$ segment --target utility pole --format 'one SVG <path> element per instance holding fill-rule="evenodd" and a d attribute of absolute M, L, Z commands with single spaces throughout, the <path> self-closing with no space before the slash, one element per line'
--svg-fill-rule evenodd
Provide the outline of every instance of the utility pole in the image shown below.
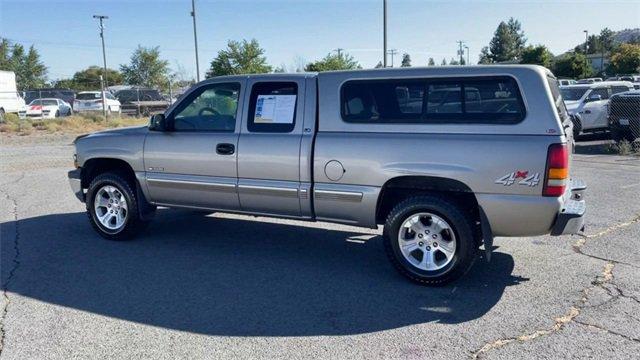
<path fill-rule="evenodd" d="M 194 38 L 195 48 L 196 70 L 197 74 L 196 78 L 198 83 L 200 80 L 199 62 L 198 51 L 198 43 L 197 39 L 196 22 L 195 0 L 192 0 L 192 8 L 191 15 L 193 19 L 193 24 Z"/>
<path fill-rule="evenodd" d="M 387 0 L 383 0 L 383 67 L 386 68 L 387 66 Z"/>
<path fill-rule="evenodd" d="M 463 41 L 457 41 L 459 48 L 458 53 L 460 61 L 459 61 L 461 65 L 464 61 L 464 53 L 463 49 L 464 43 Z"/>
<path fill-rule="evenodd" d="M 335 52 L 337 52 L 338 56 L 338 57 L 342 57 L 342 51 L 344 51 L 344 49 L 342 48 L 338 48 L 333 50 Z"/>
<path fill-rule="evenodd" d="M 103 107 L 103 115 L 106 120 L 106 100 L 105 95 L 106 87 L 108 86 L 106 57 L 104 37 L 104 27 L 103 20 L 108 19 L 108 16 L 100 15 L 93 15 L 93 19 L 99 19 L 100 33 L 101 40 L 102 44 L 103 60 L 103 75 L 101 78 L 101 88 L 102 92 L 101 95 Z"/>
<path fill-rule="evenodd" d="M 391 56 L 391 67 L 394 67 L 394 55 L 398 53 L 399 52 L 395 49 L 390 49 L 392 50 L 388 50 L 388 52 Z"/>

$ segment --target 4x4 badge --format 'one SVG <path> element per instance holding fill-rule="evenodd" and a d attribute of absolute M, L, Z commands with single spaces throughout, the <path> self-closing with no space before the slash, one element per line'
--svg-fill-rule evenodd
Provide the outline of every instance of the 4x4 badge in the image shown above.
<path fill-rule="evenodd" d="M 500 184 L 506 186 L 510 186 L 516 182 L 520 185 L 523 185 L 532 187 L 537 186 L 540 181 L 539 172 L 529 176 L 529 171 L 516 171 L 507 174 L 500 178 L 495 181 L 496 184 Z M 519 181 L 518 179 L 523 179 Z"/>

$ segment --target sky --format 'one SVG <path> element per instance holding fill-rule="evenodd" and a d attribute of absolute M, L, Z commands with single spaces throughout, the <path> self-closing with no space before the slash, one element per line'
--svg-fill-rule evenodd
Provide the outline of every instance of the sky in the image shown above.
<path fill-rule="evenodd" d="M 102 55 L 97 21 L 91 17 L 95 14 L 108 15 L 105 25 L 107 67 L 118 69 L 119 64 L 127 63 L 136 46 L 159 46 L 163 58 L 169 61 L 171 69 L 183 78 L 194 78 L 196 73 L 190 0 L 106 0 L 62 1 L 0 0 L 0 36 L 27 46 L 33 45 L 39 50 L 51 80 L 71 77 L 77 71 L 92 65 L 102 65 Z M 583 29 L 595 34 L 605 27 L 615 30 L 640 27 L 640 0 L 626 1 L 464 1 L 388 0 L 388 48 L 399 50 L 393 61 L 399 66 L 402 53 L 410 53 L 414 66 L 427 64 L 429 56 L 437 62 L 457 56 L 458 40 L 464 41 L 469 48 L 471 62 L 476 63 L 481 48 L 488 44 L 498 24 L 513 17 L 520 21 L 529 44 L 544 44 L 555 54 L 563 53 L 584 40 Z M 382 0 L 234 0 L 196 0 L 200 71 L 203 75 L 218 51 L 224 48 L 228 40 L 257 39 L 264 49 L 269 64 L 295 70 L 295 63 L 314 61 L 340 47 L 353 56 L 364 68 L 373 67 L 382 59 Z"/>

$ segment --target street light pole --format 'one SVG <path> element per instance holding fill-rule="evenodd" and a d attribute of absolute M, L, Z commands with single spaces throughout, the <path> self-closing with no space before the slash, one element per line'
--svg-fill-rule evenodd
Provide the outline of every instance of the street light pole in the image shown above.
<path fill-rule="evenodd" d="M 200 80 L 199 62 L 198 51 L 198 43 L 197 39 L 196 20 L 195 0 L 192 0 L 192 8 L 191 15 L 193 19 L 193 24 L 194 38 L 195 48 L 196 70 L 197 74 L 196 78 L 198 83 Z"/>
<path fill-rule="evenodd" d="M 457 41 L 459 48 L 458 53 L 460 61 L 459 61 L 461 66 L 462 64 L 463 61 L 464 63 L 464 54 L 462 48 L 463 50 L 464 42 L 462 41 Z"/>
<path fill-rule="evenodd" d="M 588 49 L 588 32 L 587 30 L 583 30 L 583 31 L 585 34 L 585 56 L 587 55 Z"/>
<path fill-rule="evenodd" d="M 466 44 L 464 47 L 466 49 L 467 55 L 467 60 L 466 65 L 470 65 L 470 57 L 469 48 Z"/>
<path fill-rule="evenodd" d="M 108 86 L 106 57 L 104 37 L 104 27 L 103 20 L 109 18 L 108 16 L 100 15 L 93 15 L 93 18 L 99 20 L 100 31 L 100 35 L 102 44 L 103 62 L 103 79 L 101 79 L 101 95 L 103 107 L 103 115 L 106 119 L 107 112 L 106 111 L 106 102 L 105 95 L 106 87 Z"/>
<path fill-rule="evenodd" d="M 383 67 L 387 68 L 387 0 L 383 0 Z"/>

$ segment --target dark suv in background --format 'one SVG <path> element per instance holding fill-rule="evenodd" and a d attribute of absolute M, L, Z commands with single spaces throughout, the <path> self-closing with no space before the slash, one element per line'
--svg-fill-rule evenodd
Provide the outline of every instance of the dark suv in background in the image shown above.
<path fill-rule="evenodd" d="M 114 94 L 115 96 L 121 104 L 122 113 L 131 116 L 147 116 L 159 113 L 163 113 L 169 106 L 170 102 L 163 97 L 158 90 L 147 88 L 137 88 L 137 87 L 118 91 Z"/>
<path fill-rule="evenodd" d="M 640 90 L 634 90 L 613 95 L 609 100 L 608 121 L 609 127 L 611 131 L 612 137 L 615 141 L 627 140 L 633 142 L 640 137 Z"/>
<path fill-rule="evenodd" d="M 28 104 L 34 100 L 40 98 L 54 98 L 63 100 L 73 106 L 76 95 L 74 91 L 69 89 L 51 88 L 45 88 L 43 89 L 36 89 L 26 90 L 24 96 L 25 103 Z"/>

